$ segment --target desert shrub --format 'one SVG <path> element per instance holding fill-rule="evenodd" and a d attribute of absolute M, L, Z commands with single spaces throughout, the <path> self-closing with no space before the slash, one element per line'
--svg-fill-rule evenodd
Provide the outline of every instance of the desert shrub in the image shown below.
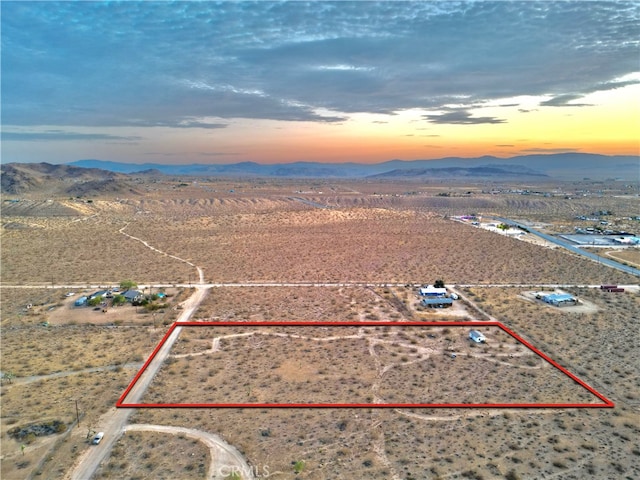
<path fill-rule="evenodd" d="M 31 443 L 36 440 L 37 437 L 50 435 L 66 431 L 67 427 L 64 422 L 57 420 L 43 423 L 33 424 L 21 427 L 14 427 L 8 431 L 9 436 L 17 440 L 27 444 Z"/>

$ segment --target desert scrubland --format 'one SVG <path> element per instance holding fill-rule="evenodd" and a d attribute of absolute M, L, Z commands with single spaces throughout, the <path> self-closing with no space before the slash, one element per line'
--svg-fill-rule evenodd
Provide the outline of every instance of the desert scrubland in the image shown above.
<path fill-rule="evenodd" d="M 140 221 L 127 227 L 127 233 L 142 238 L 146 238 L 160 249 L 166 251 L 191 252 L 185 257 L 193 261 L 197 253 L 203 258 L 199 261 L 209 282 L 414 282 L 421 283 L 433 278 L 446 278 L 449 283 L 601 283 L 617 277 L 619 283 L 632 280 L 616 273 L 604 272 L 591 262 L 577 257 L 567 261 L 567 253 L 556 250 L 545 249 L 456 223 L 427 212 L 377 208 L 351 207 L 347 209 L 306 209 L 301 211 L 207 217 L 162 224 L 152 221 Z"/>
<path fill-rule="evenodd" d="M 197 326 L 187 327 L 173 348 L 171 357 L 157 376 L 142 403 L 163 404 L 305 404 L 361 404 L 365 403 L 410 404 L 472 404 L 509 403 L 550 404 L 602 403 L 603 402 L 497 326 L 480 326 L 487 339 L 486 345 L 468 341 L 469 326 L 422 326 L 391 327 L 387 326 L 262 327 L 258 326 L 233 327 Z"/>
<path fill-rule="evenodd" d="M 495 191 L 496 185 L 457 185 L 378 182 L 169 180 L 136 183 L 136 193 L 106 195 L 92 199 L 40 198 L 2 205 L 1 359 L 3 372 L 1 429 L 3 478 L 64 478 L 82 454 L 92 448 L 86 436 L 102 428 L 101 422 L 180 311 L 198 279 L 197 266 L 203 269 L 205 281 L 215 283 L 191 320 L 428 321 L 483 319 L 475 304 L 614 402 L 612 409 L 236 409 L 140 409 L 133 412 L 128 422 L 189 428 L 218 435 L 237 449 L 261 477 L 289 479 L 369 478 L 373 479 L 502 478 L 606 479 L 638 477 L 640 389 L 637 338 L 640 298 L 635 290 L 615 294 L 577 286 L 606 283 L 638 285 L 637 278 L 565 252 L 509 238 L 450 220 L 449 216 L 466 214 L 499 215 L 569 229 L 580 223 L 573 217 L 605 208 L 615 213 L 620 228 L 632 229 L 637 202 L 615 185 L 596 186 L 602 193 L 583 196 L 587 185 L 535 186 L 559 195 L 529 196 Z M 598 402 L 585 390 L 512 340 L 487 329 L 487 344 L 475 346 L 454 328 L 429 335 L 378 331 L 325 342 L 292 336 L 254 335 L 221 340 L 215 352 L 212 333 L 184 329 L 171 355 L 145 395 L 144 401 L 252 402 L 317 400 L 358 402 L 428 400 L 439 402 L 521 401 Z M 214 456 L 202 443 L 178 434 L 139 431 L 123 434 L 94 478 L 203 478 Z M 125 280 L 168 285 L 167 306 L 153 312 L 129 305 L 101 311 L 75 306 L 65 294 L 72 286 L 76 296 Z M 437 280 L 473 286 L 460 289 L 471 303 L 456 301 L 456 311 L 419 309 L 415 286 Z M 552 307 L 527 297 L 518 285 L 558 284 L 595 307 L 581 312 Z M 47 435 L 29 427 L 52 425 Z"/>

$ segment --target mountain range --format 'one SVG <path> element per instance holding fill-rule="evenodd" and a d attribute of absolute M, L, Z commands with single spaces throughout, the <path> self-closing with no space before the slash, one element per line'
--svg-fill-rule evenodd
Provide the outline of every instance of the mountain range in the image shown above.
<path fill-rule="evenodd" d="M 629 156 L 608 156 L 589 154 L 564 153 L 560 154 L 523 156 L 504 159 L 487 156 L 475 158 L 449 158 L 411 161 L 393 160 L 377 164 L 301 162 L 286 164 L 262 164 L 247 162 L 226 165 L 210 164 L 138 164 L 97 160 L 80 160 L 66 164 L 54 165 L 46 163 L 7 163 L 0 167 L 1 193 L 14 195 L 29 192 L 54 193 L 80 197 L 105 193 L 138 193 L 139 184 L 146 178 L 167 175 L 175 176 L 243 177 L 355 179 L 430 181 L 456 180 L 461 181 L 519 181 L 572 180 L 617 178 L 640 183 L 640 158 Z"/>
<path fill-rule="evenodd" d="M 392 160 L 376 164 L 349 163 L 298 162 L 283 164 L 261 164 L 253 162 L 243 162 L 231 164 L 160 164 L 150 163 L 138 164 L 87 159 L 71 162 L 67 165 L 88 168 L 97 168 L 108 171 L 131 174 L 151 170 L 168 175 L 211 176 L 220 175 L 231 176 L 302 177 L 325 178 L 365 178 L 374 176 L 378 178 L 457 178 L 461 177 L 474 178 L 520 177 L 525 178 L 581 179 L 588 177 L 593 179 L 616 178 L 626 178 L 640 180 L 640 156 L 612 156 L 578 153 L 560 153 L 558 154 L 539 154 L 501 158 L 490 156 L 471 158 L 452 157 L 430 160 Z"/>

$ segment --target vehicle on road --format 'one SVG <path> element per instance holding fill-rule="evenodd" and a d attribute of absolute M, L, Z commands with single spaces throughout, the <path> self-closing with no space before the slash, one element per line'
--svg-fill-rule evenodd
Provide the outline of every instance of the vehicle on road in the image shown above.
<path fill-rule="evenodd" d="M 91 444 L 98 445 L 102 439 L 104 435 L 104 432 L 98 432 L 94 437 Z"/>

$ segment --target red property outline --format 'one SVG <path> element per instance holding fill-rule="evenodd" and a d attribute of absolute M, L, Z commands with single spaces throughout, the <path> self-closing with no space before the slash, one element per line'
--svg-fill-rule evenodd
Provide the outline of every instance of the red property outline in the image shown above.
<path fill-rule="evenodd" d="M 403 322 L 369 321 L 362 322 L 354 321 L 348 322 L 306 321 L 302 322 L 278 321 L 250 322 L 175 322 L 170 328 L 162 339 L 116 403 L 116 408 L 614 408 L 615 404 L 600 393 L 499 322 L 494 321 L 454 322 Z M 467 327 L 495 326 L 499 328 L 601 400 L 604 404 L 578 403 L 527 403 L 505 404 L 498 403 L 480 404 L 415 404 L 395 403 L 375 404 L 371 403 L 359 404 L 291 404 L 281 403 L 275 404 L 241 403 L 208 404 L 204 403 L 188 404 L 156 404 L 124 403 L 127 396 L 153 359 L 176 328 L 184 326 L 193 326 L 197 327 L 214 326 L 222 327 L 231 326 L 252 326 L 256 327 L 271 326 L 330 326 L 334 327 L 345 326 L 415 326 L 428 327 L 432 326 Z"/>

